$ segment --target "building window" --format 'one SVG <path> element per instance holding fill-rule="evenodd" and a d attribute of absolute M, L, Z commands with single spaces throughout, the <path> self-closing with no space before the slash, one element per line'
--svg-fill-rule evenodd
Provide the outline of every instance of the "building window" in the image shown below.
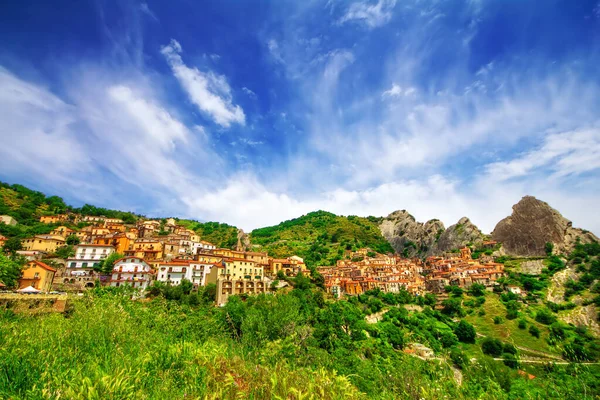
<path fill-rule="evenodd" d="M 82 264 L 82 268 L 84 268 L 88 266 L 88 264 L 89 263 L 85 262 L 83 263 Z"/>
<path fill-rule="evenodd" d="M 70 265 L 71 268 L 75 268 L 76 266 L 76 262 L 71 262 Z"/>

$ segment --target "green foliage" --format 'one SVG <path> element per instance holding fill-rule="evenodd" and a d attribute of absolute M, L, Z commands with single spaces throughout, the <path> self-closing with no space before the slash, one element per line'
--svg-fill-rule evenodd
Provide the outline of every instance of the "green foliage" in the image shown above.
<path fill-rule="evenodd" d="M 539 338 L 541 333 L 538 327 L 532 324 L 529 329 L 529 333 L 533 336 L 537 338 Z"/>
<path fill-rule="evenodd" d="M 17 251 L 22 250 L 23 247 L 20 239 L 16 237 L 12 237 L 12 238 L 7 239 L 3 247 L 3 251 L 8 254 L 16 254 Z"/>
<path fill-rule="evenodd" d="M 115 262 L 124 257 L 124 255 L 116 252 L 109 255 L 103 260 L 93 267 L 95 271 L 105 275 L 109 275 L 112 274 Z"/>
<path fill-rule="evenodd" d="M 72 234 L 66 238 L 66 244 L 72 246 L 78 245 L 80 242 L 79 236 Z"/>
<path fill-rule="evenodd" d="M 475 328 L 469 323 L 467 321 L 461 320 L 457 325 L 454 332 L 459 341 L 466 343 L 475 343 L 476 333 Z"/>
<path fill-rule="evenodd" d="M 503 318 L 499 316 L 496 316 L 493 318 L 494 324 L 498 325 L 503 323 L 504 322 Z"/>
<path fill-rule="evenodd" d="M 539 310 L 536 314 L 535 319 L 536 321 L 546 325 L 550 325 L 556 321 L 556 317 L 546 308 L 544 308 Z"/>
<path fill-rule="evenodd" d="M 476 297 L 484 296 L 485 294 L 485 286 L 481 284 L 475 283 L 471 285 L 471 287 L 469 289 L 469 294 Z"/>
<path fill-rule="evenodd" d="M 273 257 L 284 257 L 294 254 L 303 257 L 307 266 L 333 265 L 342 257 L 344 250 L 356 250 L 360 248 L 370 248 L 372 253 L 393 253 L 393 249 L 380 233 L 377 223 L 372 219 L 353 216 L 345 217 L 322 211 L 317 211 L 292 220 L 285 221 L 275 226 L 257 229 L 251 232 L 251 243 L 261 246 L 261 250 L 266 251 Z"/>
<path fill-rule="evenodd" d="M 70 245 L 65 245 L 57 248 L 54 253 L 56 257 L 60 258 L 65 259 L 72 257 L 75 255 L 75 251 L 74 246 Z"/>
<path fill-rule="evenodd" d="M 462 303 L 461 299 L 457 298 L 449 298 L 442 302 L 443 307 L 442 312 L 450 316 L 463 316 L 464 312 L 462 308 Z"/>
<path fill-rule="evenodd" d="M 546 243 L 545 244 L 545 251 L 548 256 L 551 256 L 553 252 L 554 247 L 553 243 L 549 242 L 548 242 Z"/>
<path fill-rule="evenodd" d="M 202 240 L 210 242 L 218 247 L 231 249 L 237 245 L 238 237 L 238 228 L 224 223 L 212 222 L 200 222 L 192 220 L 186 220 L 182 219 L 177 221 L 177 223 L 189 229 L 191 229 L 198 233 Z"/>
<path fill-rule="evenodd" d="M 499 357 L 502 355 L 504 347 L 501 341 L 497 339 L 491 338 L 484 338 L 481 343 L 481 349 L 484 354 L 489 355 L 493 357 Z"/>
<path fill-rule="evenodd" d="M 20 278 L 23 264 L 14 259 L 7 256 L 0 252 L 0 280 L 8 289 L 16 287 L 18 283 L 18 279 Z"/>

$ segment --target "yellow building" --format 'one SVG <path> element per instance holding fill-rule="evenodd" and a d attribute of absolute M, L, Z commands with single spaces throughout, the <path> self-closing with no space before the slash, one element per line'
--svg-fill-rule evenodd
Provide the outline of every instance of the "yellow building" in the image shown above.
<path fill-rule="evenodd" d="M 39 290 L 47 292 L 51 291 L 52 284 L 56 270 L 48 265 L 38 261 L 30 261 L 25 266 L 22 272 L 22 276 L 19 280 L 19 287 L 20 289 L 31 286 Z"/>
<path fill-rule="evenodd" d="M 47 235 L 38 235 L 33 237 L 22 240 L 23 249 L 29 251 L 41 251 L 49 253 L 54 253 L 57 248 L 65 245 L 65 239 L 59 236 Z"/>
<path fill-rule="evenodd" d="M 75 233 L 75 231 L 65 226 L 59 226 L 50 232 L 50 235 L 62 237 L 66 239 L 71 234 Z"/>
<path fill-rule="evenodd" d="M 133 240 L 123 233 L 109 235 L 102 237 L 98 237 L 94 239 L 94 244 L 109 245 L 115 247 L 115 252 L 122 254 L 125 254 L 126 250 L 130 249 L 133 242 Z"/>
<path fill-rule="evenodd" d="M 225 269 L 225 275 L 228 279 L 237 280 L 262 280 L 264 277 L 264 270 L 263 266 L 251 260 L 234 258 L 224 259 Z"/>
<path fill-rule="evenodd" d="M 136 239 L 130 248 L 124 251 L 125 256 L 132 256 L 144 259 L 148 262 L 154 260 L 162 259 L 163 255 L 163 247 L 162 243 L 156 240 L 152 239 Z"/>
<path fill-rule="evenodd" d="M 196 256 L 196 260 L 202 263 L 208 263 L 210 264 L 221 263 L 224 257 L 220 256 L 211 254 L 204 253 L 200 253 Z"/>
<path fill-rule="evenodd" d="M 66 214 L 58 214 L 60 215 L 41 216 L 40 218 L 40 222 L 48 224 L 62 222 L 62 221 L 66 221 L 68 218 Z"/>

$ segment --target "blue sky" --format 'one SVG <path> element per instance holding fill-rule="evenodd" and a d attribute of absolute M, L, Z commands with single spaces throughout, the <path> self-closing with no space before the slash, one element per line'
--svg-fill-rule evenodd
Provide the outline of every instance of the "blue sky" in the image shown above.
<path fill-rule="evenodd" d="M 448 226 L 466 215 L 486 232 L 511 212 L 511 206 L 527 193 L 547 201 L 577 225 L 600 234 L 600 3 L 596 0 L 538 2 L 493 0 L 218 1 L 55 1 L 2 2 L 0 13 L 0 180 L 27 185 L 50 194 L 58 194 L 76 206 L 85 202 L 156 216 L 175 216 L 232 223 L 247 230 L 276 223 L 320 208 L 343 215 L 386 215 L 397 209 L 408 209 L 420 221 L 438 217 Z"/>

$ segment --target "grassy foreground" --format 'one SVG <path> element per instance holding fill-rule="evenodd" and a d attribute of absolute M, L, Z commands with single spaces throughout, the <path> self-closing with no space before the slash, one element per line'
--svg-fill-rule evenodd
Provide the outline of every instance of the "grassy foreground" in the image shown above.
<path fill-rule="evenodd" d="M 590 366 L 578 365 L 541 367 L 536 379 L 528 380 L 500 363 L 485 359 L 463 366 L 462 386 L 456 382 L 449 361 L 422 361 L 395 349 L 402 346 L 402 340 L 384 335 L 397 320 L 382 322 L 368 328 L 366 333 L 360 306 L 345 302 L 323 303 L 314 291 L 295 289 L 292 293 L 260 297 L 243 302 L 235 298 L 222 310 L 203 304 L 194 307 L 159 297 L 150 301 L 131 301 L 118 292 L 98 291 L 75 300 L 70 313 L 30 316 L 4 311 L 0 318 L 0 398 L 5 399 L 273 399 L 320 399 L 401 398 L 418 399 L 475 398 L 522 399 L 561 398 L 568 399 L 597 398 L 599 372 Z M 411 325 L 423 319 L 425 328 L 430 318 L 424 314 L 411 320 Z M 410 332 L 402 330 L 404 337 L 410 336 Z"/>

